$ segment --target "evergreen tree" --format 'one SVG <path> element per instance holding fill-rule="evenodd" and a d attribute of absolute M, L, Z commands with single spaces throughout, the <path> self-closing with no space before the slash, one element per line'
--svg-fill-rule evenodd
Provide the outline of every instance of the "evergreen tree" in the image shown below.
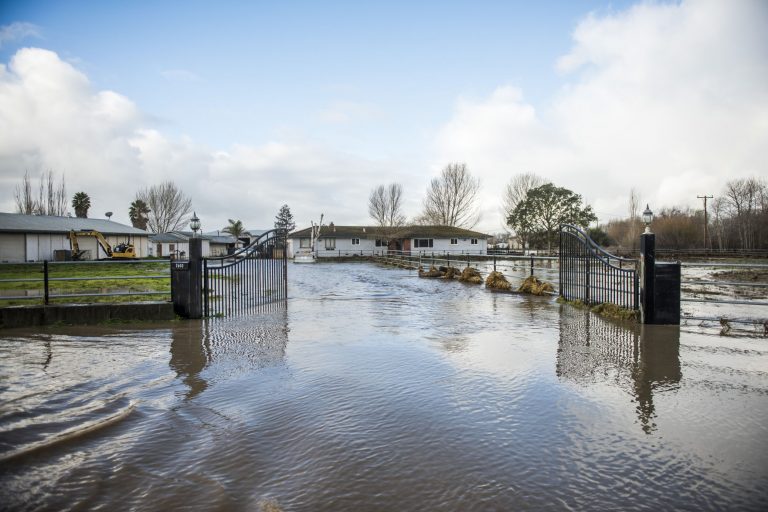
<path fill-rule="evenodd" d="M 88 210 L 90 208 L 91 204 L 90 198 L 87 193 L 83 192 L 79 192 L 74 194 L 72 201 L 72 205 L 75 211 L 76 217 L 83 218 L 87 218 Z"/>
<path fill-rule="evenodd" d="M 139 229 L 146 230 L 148 225 L 150 209 L 147 205 L 146 202 L 140 199 L 136 199 L 131 204 L 129 210 L 129 217 L 133 226 Z"/>
<path fill-rule="evenodd" d="M 238 239 L 245 233 L 245 230 L 242 221 L 238 220 L 228 219 L 229 225 L 221 230 L 229 234 Z"/>
<path fill-rule="evenodd" d="M 280 209 L 276 218 L 274 226 L 277 229 L 284 229 L 288 232 L 294 231 L 295 227 L 295 223 L 293 219 L 293 216 L 288 205 L 284 204 Z"/>
<path fill-rule="evenodd" d="M 573 224 L 584 228 L 598 219 L 590 206 L 582 206 L 582 197 L 567 188 L 557 187 L 550 183 L 540 186 L 529 190 L 523 200 L 519 202 L 507 220 L 508 224 L 518 232 L 529 233 L 532 241 L 536 239 L 543 239 L 550 254 L 561 224 Z"/>

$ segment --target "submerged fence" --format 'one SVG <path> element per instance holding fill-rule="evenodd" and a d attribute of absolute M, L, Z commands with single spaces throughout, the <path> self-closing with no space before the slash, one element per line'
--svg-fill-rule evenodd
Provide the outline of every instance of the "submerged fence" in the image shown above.
<path fill-rule="evenodd" d="M 768 320 L 768 264 L 753 264 L 722 262 L 682 262 L 682 281 L 681 320 L 762 324 Z M 516 285 L 530 275 L 555 285 L 556 292 L 560 294 L 559 283 L 560 272 L 564 270 L 567 278 L 570 272 L 586 271 L 587 261 L 585 257 L 577 255 L 565 260 L 561 270 L 560 257 L 538 256 L 485 256 L 448 254 L 442 253 L 416 255 L 391 251 L 374 259 L 379 262 L 410 269 L 426 268 L 433 266 L 473 267 L 485 278 L 492 270 L 501 272 Z M 604 271 L 590 263 L 590 303 L 597 304 L 613 294 L 624 297 L 632 309 L 638 297 L 627 281 L 637 279 L 630 271 L 634 271 L 635 260 L 615 257 L 610 260 L 611 269 Z M 578 278 L 568 286 L 585 294 L 585 282 Z M 611 290 L 613 284 L 624 280 L 624 291 Z M 624 272 L 623 276 L 616 271 Z"/>

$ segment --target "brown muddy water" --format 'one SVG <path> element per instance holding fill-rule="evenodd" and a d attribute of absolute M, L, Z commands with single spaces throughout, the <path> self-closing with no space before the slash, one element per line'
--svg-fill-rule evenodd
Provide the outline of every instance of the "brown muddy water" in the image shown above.
<path fill-rule="evenodd" d="M 640 328 L 617 324 L 544 298 L 492 293 L 479 287 L 417 278 L 413 272 L 361 264 L 290 265 L 288 304 L 247 317 L 150 325 L 0 331 L 0 507 L 5 510 L 266 510 L 303 511 L 672 510 L 768 510 L 768 340 L 757 336 L 718 336 L 718 331 L 689 326 Z"/>

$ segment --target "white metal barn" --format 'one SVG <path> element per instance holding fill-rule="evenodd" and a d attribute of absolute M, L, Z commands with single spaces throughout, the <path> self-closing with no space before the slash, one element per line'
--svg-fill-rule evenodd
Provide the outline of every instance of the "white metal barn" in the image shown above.
<path fill-rule="evenodd" d="M 138 257 L 146 257 L 149 253 L 149 232 L 105 219 L 28 215 L 0 212 L 0 262 L 54 261 L 54 251 L 71 249 L 69 231 L 91 230 L 100 232 L 112 247 L 120 243 L 130 243 L 134 245 Z M 89 251 L 91 260 L 108 257 L 93 236 L 79 236 L 78 241 L 79 249 Z"/>

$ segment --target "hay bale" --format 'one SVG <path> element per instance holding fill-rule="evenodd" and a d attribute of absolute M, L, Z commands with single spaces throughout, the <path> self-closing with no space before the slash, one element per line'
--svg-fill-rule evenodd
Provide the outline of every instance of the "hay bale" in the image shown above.
<path fill-rule="evenodd" d="M 487 288 L 507 291 L 512 289 L 512 285 L 505 277 L 501 272 L 493 271 L 487 276 L 485 283 Z"/>
<path fill-rule="evenodd" d="M 533 276 L 528 276 L 522 284 L 518 290 L 518 291 L 535 295 L 545 295 L 555 291 L 551 284 L 539 280 Z"/>
<path fill-rule="evenodd" d="M 459 276 L 459 281 L 468 283 L 473 284 L 482 284 L 483 280 L 479 272 L 474 268 L 467 266 L 462 272 L 460 278 Z"/>
<path fill-rule="evenodd" d="M 461 273 L 458 268 L 452 267 L 446 267 L 445 274 L 444 272 L 443 278 L 445 279 L 449 279 L 449 280 L 458 278 L 461 274 Z"/>
<path fill-rule="evenodd" d="M 438 269 L 433 266 L 431 266 L 429 270 L 430 271 L 420 271 L 419 273 L 419 277 L 430 278 L 436 278 L 443 277 L 444 274 Z"/>

